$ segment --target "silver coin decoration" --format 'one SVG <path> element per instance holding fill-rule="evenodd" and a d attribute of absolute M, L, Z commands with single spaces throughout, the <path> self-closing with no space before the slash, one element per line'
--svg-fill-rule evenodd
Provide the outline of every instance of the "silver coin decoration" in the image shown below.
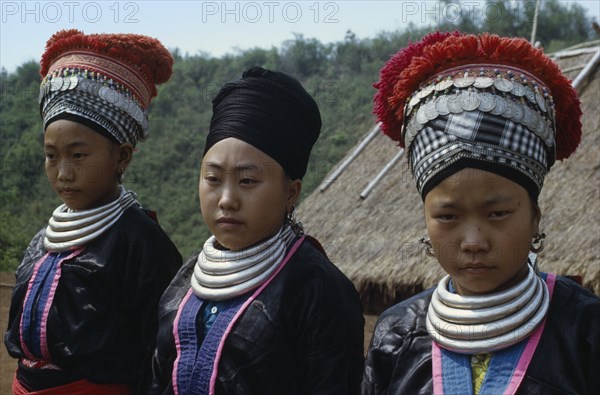
<path fill-rule="evenodd" d="M 460 88 L 465 88 L 470 86 L 474 84 L 476 78 L 472 77 L 461 77 L 454 80 L 454 86 Z"/>
<path fill-rule="evenodd" d="M 435 100 L 431 100 L 425 104 L 425 116 L 428 120 L 432 120 L 436 118 L 439 114 L 437 112 L 435 108 Z"/>
<path fill-rule="evenodd" d="M 526 91 L 526 90 L 525 86 L 522 85 L 517 83 L 513 83 L 513 87 L 511 91 L 511 94 L 515 95 L 513 96 L 521 97 L 525 95 Z"/>
<path fill-rule="evenodd" d="M 526 86 L 525 89 L 525 96 L 529 102 L 533 103 L 531 104 L 536 104 L 536 101 L 535 94 L 532 89 Z"/>
<path fill-rule="evenodd" d="M 511 119 L 513 114 L 513 101 L 509 99 L 504 99 L 504 102 L 506 105 L 503 112 L 499 115 L 502 115 L 504 118 Z"/>
<path fill-rule="evenodd" d="M 536 101 L 538 105 L 543 112 L 547 112 L 547 110 L 545 100 L 543 96 L 538 92 L 536 92 L 535 95 Z"/>
<path fill-rule="evenodd" d="M 438 92 L 443 91 L 453 86 L 453 81 L 449 79 L 444 79 L 436 84 L 435 86 L 435 90 L 438 91 Z"/>
<path fill-rule="evenodd" d="M 418 94 L 414 94 L 409 101 L 408 104 L 409 107 L 413 107 L 417 105 L 420 101 L 419 95 Z"/>
<path fill-rule="evenodd" d="M 481 111 L 485 112 L 489 112 L 495 107 L 496 103 L 494 96 L 494 95 L 489 92 L 483 92 L 479 94 L 479 96 L 480 102 L 478 108 Z"/>
<path fill-rule="evenodd" d="M 510 92 L 512 89 L 513 83 L 503 78 L 496 78 L 493 83 L 495 88 L 503 92 Z"/>
<path fill-rule="evenodd" d="M 451 113 L 453 113 L 457 114 L 462 112 L 462 106 L 459 95 L 453 94 L 448 97 L 448 107 Z"/>
<path fill-rule="evenodd" d="M 438 97 L 435 102 L 435 108 L 439 115 L 447 115 L 451 112 L 450 111 L 448 107 L 448 98 L 447 94 L 442 96 Z"/>
<path fill-rule="evenodd" d="M 416 119 L 416 121 L 422 125 L 426 124 L 428 121 L 428 119 L 425 113 L 425 109 L 424 106 L 421 106 L 417 112 Z"/>
<path fill-rule="evenodd" d="M 522 121 L 524 113 L 523 106 L 518 103 L 514 102 L 511 101 L 512 105 L 512 116 L 511 118 L 514 122 L 519 123 Z"/>
<path fill-rule="evenodd" d="M 51 91 L 57 91 L 61 89 L 63 84 L 63 80 L 62 77 L 56 77 L 51 80 Z"/>
<path fill-rule="evenodd" d="M 462 108 L 466 111 L 472 111 L 478 108 L 480 102 L 479 95 L 475 92 L 471 90 L 461 92 L 460 99 Z"/>
<path fill-rule="evenodd" d="M 483 89 L 491 87 L 493 85 L 494 81 L 492 78 L 488 77 L 476 77 L 473 86 L 476 88 Z"/>
<path fill-rule="evenodd" d="M 499 96 L 495 97 L 496 104 L 494 108 L 489 112 L 493 114 L 494 115 L 500 115 L 504 113 L 506 109 L 507 103 L 506 105 L 506 101 L 503 97 Z"/>

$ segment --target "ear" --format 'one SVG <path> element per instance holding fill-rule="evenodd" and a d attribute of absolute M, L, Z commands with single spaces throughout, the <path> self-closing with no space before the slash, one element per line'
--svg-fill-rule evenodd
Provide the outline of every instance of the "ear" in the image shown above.
<path fill-rule="evenodd" d="M 299 178 L 295 180 L 289 180 L 287 187 L 287 202 L 288 210 L 297 203 L 301 193 L 302 187 L 302 182 Z"/>
<path fill-rule="evenodd" d="M 541 219 L 542 214 L 538 204 L 536 202 L 532 202 L 532 217 L 534 234 L 540 233 L 539 232 L 539 226 Z"/>
<path fill-rule="evenodd" d="M 133 153 L 133 146 L 129 143 L 124 143 L 119 146 L 118 151 L 118 162 L 119 168 L 125 170 L 128 166 L 132 159 Z"/>

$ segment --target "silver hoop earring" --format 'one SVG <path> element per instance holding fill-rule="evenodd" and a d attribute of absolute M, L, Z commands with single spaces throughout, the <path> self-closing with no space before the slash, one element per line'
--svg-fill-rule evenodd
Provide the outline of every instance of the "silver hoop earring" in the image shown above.
<path fill-rule="evenodd" d="M 544 248 L 544 240 L 547 234 L 543 233 L 537 233 L 533 235 L 533 240 L 530 245 L 530 251 L 536 254 L 539 254 Z"/>
<path fill-rule="evenodd" d="M 428 237 L 423 237 L 419 239 L 419 242 L 424 246 L 425 252 L 428 256 L 433 257 L 435 257 L 435 255 L 433 251 L 433 249 L 430 238 Z"/>

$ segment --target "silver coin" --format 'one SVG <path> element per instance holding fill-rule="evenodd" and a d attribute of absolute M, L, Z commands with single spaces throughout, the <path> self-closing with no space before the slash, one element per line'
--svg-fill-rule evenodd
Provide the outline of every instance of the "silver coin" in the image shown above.
<path fill-rule="evenodd" d="M 64 77 L 63 80 L 63 84 L 60 89 L 61 91 L 65 91 L 69 89 L 70 89 L 70 78 L 68 77 Z"/>
<path fill-rule="evenodd" d="M 543 112 L 547 112 L 547 109 L 544 97 L 538 92 L 536 92 L 535 97 L 538 105 Z"/>
<path fill-rule="evenodd" d="M 530 128 L 533 126 L 534 122 L 534 118 L 535 114 L 534 113 L 528 106 L 525 105 L 522 107 L 523 111 L 523 117 L 521 123 L 527 127 Z"/>
<path fill-rule="evenodd" d="M 448 107 L 448 97 L 447 95 L 443 95 L 438 97 L 435 101 L 435 108 L 438 114 L 443 115 L 447 115 L 451 112 L 450 111 Z"/>
<path fill-rule="evenodd" d="M 523 119 L 524 113 L 522 105 L 519 103 L 511 101 L 512 105 L 512 115 L 511 119 L 515 122 L 517 123 L 521 123 L 522 119 Z"/>
<path fill-rule="evenodd" d="M 428 120 L 432 120 L 436 118 L 439 115 L 435 107 L 435 100 L 431 100 L 426 103 L 425 108 L 425 115 Z"/>
<path fill-rule="evenodd" d="M 111 89 L 107 86 L 103 86 L 99 89 L 98 94 L 98 96 L 104 100 L 110 102 L 109 100 L 109 96 L 111 93 Z"/>
<path fill-rule="evenodd" d="M 406 146 L 410 145 L 419 131 L 414 126 L 408 125 L 406 129 L 405 139 L 407 143 Z"/>
<path fill-rule="evenodd" d="M 463 91 L 460 95 L 460 99 L 462 108 L 467 111 L 472 111 L 478 108 L 480 101 L 478 94 L 474 91 L 470 90 L 468 91 Z"/>
<path fill-rule="evenodd" d="M 454 80 L 454 86 L 460 88 L 465 88 L 470 86 L 474 84 L 476 78 L 472 77 L 461 77 Z"/>
<path fill-rule="evenodd" d="M 417 112 L 416 117 L 415 117 L 417 122 L 423 125 L 427 123 L 428 121 L 428 119 L 425 113 L 425 106 L 421 106 Z"/>
<path fill-rule="evenodd" d="M 461 101 L 459 95 L 453 94 L 455 95 L 450 95 L 448 98 L 448 109 L 449 109 L 451 113 L 453 113 L 457 114 L 463 112 Z"/>
<path fill-rule="evenodd" d="M 410 107 L 414 107 L 415 105 L 419 104 L 420 100 L 420 98 L 418 94 L 414 94 L 416 95 L 413 95 L 408 103 L 408 104 Z"/>
<path fill-rule="evenodd" d="M 473 86 L 480 89 L 484 89 L 489 87 L 493 85 L 495 83 L 494 82 L 493 78 L 489 77 L 476 77 Z"/>
<path fill-rule="evenodd" d="M 478 107 L 479 110 L 485 112 L 489 112 L 494 108 L 496 104 L 495 99 L 493 94 L 489 92 L 481 92 L 483 93 L 479 93 L 479 97 L 480 103 Z"/>
<path fill-rule="evenodd" d="M 134 116 L 134 119 L 139 122 L 137 123 L 143 124 L 145 119 L 144 114 L 144 113 L 140 107 L 136 106 L 133 112 Z"/>
<path fill-rule="evenodd" d="M 91 83 L 91 81 L 90 80 L 86 78 L 82 78 L 77 85 L 79 87 L 76 89 L 83 91 L 87 93 L 89 88 L 89 86 Z"/>
<path fill-rule="evenodd" d="M 443 91 L 453 86 L 453 81 L 449 79 L 444 79 L 436 84 L 434 89 L 436 90 L 434 91 Z"/>
<path fill-rule="evenodd" d="M 494 81 L 494 87 L 499 90 L 503 92 L 509 92 L 512 90 L 513 84 L 512 82 L 503 78 L 496 78 Z"/>
<path fill-rule="evenodd" d="M 536 102 L 535 93 L 527 86 L 525 86 L 525 96 L 531 103 L 535 104 Z"/>
<path fill-rule="evenodd" d="M 494 108 L 490 111 L 490 113 L 495 115 L 499 115 L 503 114 L 506 109 L 507 105 L 505 100 L 503 97 L 499 96 L 495 96 L 495 104 Z"/>
<path fill-rule="evenodd" d="M 68 79 L 70 80 L 70 84 L 69 89 L 71 90 L 76 88 L 79 82 L 79 80 L 78 76 L 74 75 L 73 75 Z"/>
<path fill-rule="evenodd" d="M 88 89 L 88 93 L 95 96 L 98 96 L 99 92 L 99 90 L 103 87 L 101 83 L 93 81 L 92 82 Z"/>
<path fill-rule="evenodd" d="M 62 77 L 54 77 L 51 81 L 51 91 L 57 91 L 61 89 L 63 85 L 63 81 L 64 82 Z"/>
<path fill-rule="evenodd" d="M 513 87 L 511 91 L 512 94 L 518 97 L 521 97 L 525 95 L 526 91 L 525 87 L 522 85 L 518 83 L 513 83 Z"/>
<path fill-rule="evenodd" d="M 513 115 L 513 111 L 514 103 L 513 101 L 509 99 L 505 99 L 504 102 L 506 103 L 506 107 L 502 113 L 501 115 L 505 118 L 510 119 L 511 119 Z"/>
<path fill-rule="evenodd" d="M 435 90 L 435 86 L 432 84 L 430 84 L 423 88 L 420 93 L 421 98 L 425 98 L 429 96 Z"/>

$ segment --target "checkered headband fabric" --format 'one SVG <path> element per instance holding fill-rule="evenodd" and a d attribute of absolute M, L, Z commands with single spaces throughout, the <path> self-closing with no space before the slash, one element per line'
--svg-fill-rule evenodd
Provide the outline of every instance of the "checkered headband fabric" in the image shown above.
<path fill-rule="evenodd" d="M 75 115 L 91 122 L 91 124 L 96 125 L 108 132 L 119 144 L 130 143 L 135 147 L 137 142 L 146 138 L 147 133 L 138 122 L 122 109 L 117 107 L 108 101 L 89 93 L 78 90 L 61 91 L 49 92 L 43 99 L 41 105 L 41 113 L 43 121 L 44 129 L 54 120 L 67 114 Z"/>
<path fill-rule="evenodd" d="M 441 115 L 430 121 L 415 137 L 409 149 L 409 159 L 411 168 L 417 182 L 417 187 L 422 197 L 446 177 L 466 167 L 475 167 L 502 175 L 522 185 L 536 199 L 542 187 L 544 178 L 548 170 L 548 152 L 543 141 L 526 127 L 509 119 L 478 111 L 468 111 L 456 114 Z"/>

